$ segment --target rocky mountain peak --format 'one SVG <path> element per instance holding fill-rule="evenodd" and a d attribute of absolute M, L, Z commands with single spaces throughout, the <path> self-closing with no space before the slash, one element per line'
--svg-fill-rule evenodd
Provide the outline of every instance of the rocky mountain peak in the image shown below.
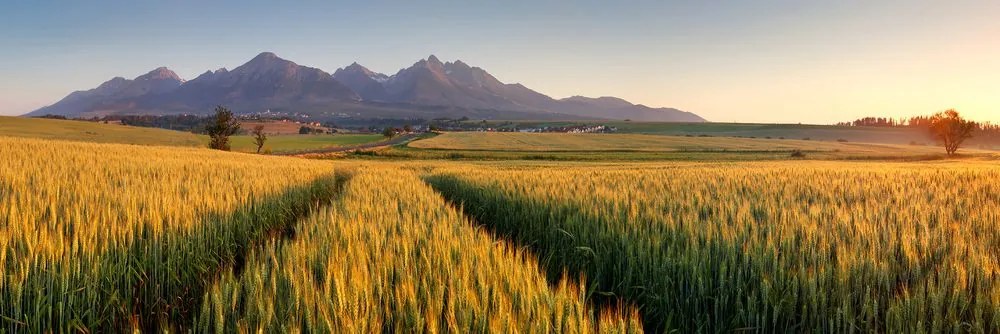
<path fill-rule="evenodd" d="M 165 67 L 160 67 L 140 76 L 135 79 L 136 81 L 155 80 L 171 80 L 181 82 L 183 81 L 176 73 L 169 69 Z"/>

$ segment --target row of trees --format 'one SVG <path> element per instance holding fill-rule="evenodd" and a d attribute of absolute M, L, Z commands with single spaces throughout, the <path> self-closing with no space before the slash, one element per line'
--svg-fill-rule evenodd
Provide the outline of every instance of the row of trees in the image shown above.
<path fill-rule="evenodd" d="M 922 128 L 927 128 L 931 126 L 934 116 L 918 116 L 907 118 L 902 118 L 868 117 L 858 119 L 851 122 L 845 122 L 837 123 L 838 126 L 871 127 L 899 127 Z M 975 123 L 975 130 L 979 132 L 1000 132 L 1000 125 L 986 122 L 982 123 Z"/>
<path fill-rule="evenodd" d="M 927 129 L 933 137 L 943 145 L 948 155 L 954 155 L 964 142 L 974 136 L 1000 139 L 1000 125 L 985 123 L 979 123 L 964 119 L 956 110 L 950 109 L 930 116 L 919 116 L 899 119 L 876 117 L 866 117 L 850 122 L 837 123 L 839 126 L 872 127 L 902 127 Z"/>

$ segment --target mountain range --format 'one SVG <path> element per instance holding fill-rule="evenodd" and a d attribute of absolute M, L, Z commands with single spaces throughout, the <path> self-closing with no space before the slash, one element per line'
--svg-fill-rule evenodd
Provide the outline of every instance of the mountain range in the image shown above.
<path fill-rule="evenodd" d="M 120 77 L 113 78 L 93 89 L 73 92 L 58 102 L 31 112 L 25 116 L 59 115 L 73 117 L 89 117 L 116 114 L 209 114 L 216 105 L 224 105 L 239 113 L 249 113 L 269 111 L 309 116 L 320 119 L 350 118 L 354 119 L 468 117 L 476 119 L 561 120 L 597 119 L 678 122 L 705 122 L 699 115 L 670 108 L 653 108 L 612 97 L 591 98 L 579 96 L 555 99 L 519 84 L 505 84 L 482 68 L 471 66 L 459 60 L 444 63 L 432 55 L 392 75 L 377 73 L 355 62 L 330 74 L 319 69 L 300 65 L 265 51 L 234 70 L 221 69 L 206 72 L 191 80 L 185 81 L 172 71 L 162 67 L 130 80 Z"/>

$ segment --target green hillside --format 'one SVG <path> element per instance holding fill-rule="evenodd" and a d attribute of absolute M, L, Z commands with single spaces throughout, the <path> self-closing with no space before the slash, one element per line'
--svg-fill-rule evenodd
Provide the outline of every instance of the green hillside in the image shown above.
<path fill-rule="evenodd" d="M 200 146 L 207 141 L 192 133 L 152 128 L 147 128 L 83 121 L 30 118 L 0 116 L 0 136 L 20 137 L 80 141 L 102 143 L 118 143 L 144 145 L 179 146 Z"/>

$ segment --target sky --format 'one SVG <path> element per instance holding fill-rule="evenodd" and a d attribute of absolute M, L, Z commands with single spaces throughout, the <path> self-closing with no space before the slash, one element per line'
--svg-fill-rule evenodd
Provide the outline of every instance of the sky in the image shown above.
<path fill-rule="evenodd" d="M 552 97 L 585 96 L 614 96 L 650 106 L 672 107 L 699 114 L 710 121 L 829 124 L 867 116 L 906 117 L 955 108 L 970 119 L 1000 123 L 1000 1 L 554 1 L 305 1 L 288 4 L 270 1 L 92 1 L 1 0 L 0 5 L 0 115 L 18 115 L 55 102 L 74 90 L 90 89 L 115 76 L 132 78 L 164 65 L 188 80 L 210 69 L 233 68 L 268 50 L 283 58 L 330 72 L 356 61 L 375 71 L 391 74 L 433 54 L 445 61 L 460 60 L 485 69 L 502 81 L 524 85 Z"/>

